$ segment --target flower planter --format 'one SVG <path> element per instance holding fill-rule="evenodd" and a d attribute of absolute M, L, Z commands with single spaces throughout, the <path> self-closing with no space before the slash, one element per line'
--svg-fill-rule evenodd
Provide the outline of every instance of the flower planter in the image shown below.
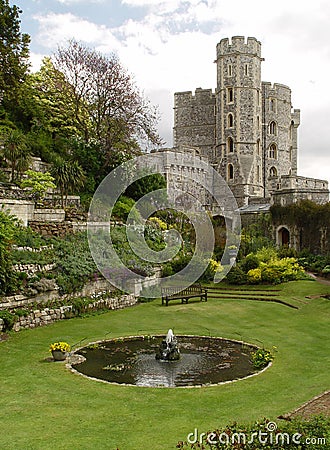
<path fill-rule="evenodd" d="M 52 350 L 52 355 L 54 360 L 57 361 L 64 361 L 66 359 L 67 355 L 67 353 L 59 350 Z"/>

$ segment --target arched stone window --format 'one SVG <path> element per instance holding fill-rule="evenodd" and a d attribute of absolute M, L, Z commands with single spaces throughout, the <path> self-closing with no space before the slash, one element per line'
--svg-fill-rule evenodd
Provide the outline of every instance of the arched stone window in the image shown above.
<path fill-rule="evenodd" d="M 227 141 L 227 151 L 231 153 L 234 151 L 234 142 L 232 138 L 230 136 Z"/>
<path fill-rule="evenodd" d="M 228 115 L 228 125 L 229 129 L 231 127 L 233 127 L 234 121 L 233 115 L 234 114 L 230 113 Z"/>
<path fill-rule="evenodd" d="M 276 144 L 271 144 L 269 148 L 269 158 L 273 159 L 277 159 L 277 149 Z"/>
<path fill-rule="evenodd" d="M 293 137 L 294 122 L 292 120 L 291 122 L 289 132 L 289 138 L 292 139 Z"/>
<path fill-rule="evenodd" d="M 278 134 L 277 133 L 277 126 L 275 121 L 271 121 L 273 122 L 270 122 L 269 127 L 269 134 L 274 135 Z"/>
<path fill-rule="evenodd" d="M 228 180 L 233 180 L 234 178 L 234 169 L 232 164 L 228 164 Z"/>
<path fill-rule="evenodd" d="M 227 90 L 227 103 L 230 103 L 234 101 L 234 97 L 233 88 L 231 87 L 230 86 Z"/>
<path fill-rule="evenodd" d="M 228 76 L 231 77 L 232 75 L 232 66 L 230 63 L 228 66 Z"/>
<path fill-rule="evenodd" d="M 269 175 L 271 177 L 277 177 L 277 170 L 274 166 L 270 168 Z"/>
<path fill-rule="evenodd" d="M 272 97 L 269 101 L 269 110 L 272 112 L 276 112 L 276 103 L 275 99 L 272 99 Z"/>

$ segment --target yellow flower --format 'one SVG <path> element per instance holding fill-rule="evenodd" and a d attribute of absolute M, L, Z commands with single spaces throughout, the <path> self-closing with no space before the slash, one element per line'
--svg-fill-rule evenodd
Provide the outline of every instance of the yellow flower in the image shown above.
<path fill-rule="evenodd" d="M 50 344 L 50 348 L 49 351 L 51 352 L 56 350 L 61 351 L 65 353 L 70 351 L 71 347 L 70 346 L 67 342 L 61 341 Z"/>

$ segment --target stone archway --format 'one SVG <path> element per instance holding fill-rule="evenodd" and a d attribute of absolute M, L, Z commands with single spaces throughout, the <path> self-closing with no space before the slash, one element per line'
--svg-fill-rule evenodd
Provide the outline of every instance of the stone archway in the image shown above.
<path fill-rule="evenodd" d="M 290 246 L 290 233 L 289 229 L 285 226 L 280 226 L 277 230 L 277 244 L 280 246 Z"/>

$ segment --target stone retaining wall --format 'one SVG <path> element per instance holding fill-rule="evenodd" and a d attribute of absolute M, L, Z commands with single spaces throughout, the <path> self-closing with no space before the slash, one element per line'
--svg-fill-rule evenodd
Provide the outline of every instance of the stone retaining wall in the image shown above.
<path fill-rule="evenodd" d="M 81 290 L 74 293 L 64 295 L 60 297 L 57 289 L 47 291 L 31 297 L 25 295 L 19 294 L 11 296 L 1 297 L 0 300 L 0 310 L 7 309 L 11 310 L 17 308 L 27 308 L 31 303 L 40 304 L 47 303 L 47 302 L 58 299 L 67 300 L 71 298 L 82 297 L 90 297 L 95 299 L 101 296 L 107 296 L 111 297 L 114 288 L 106 279 L 101 279 L 86 283 Z"/>
<path fill-rule="evenodd" d="M 44 223 L 49 222 L 60 222 L 60 223 L 65 221 L 65 213 L 64 209 L 56 208 L 58 209 L 35 208 L 33 214 L 33 222 L 40 222 Z"/>
<path fill-rule="evenodd" d="M 74 226 L 72 222 L 56 222 L 50 223 L 52 222 L 47 222 L 29 221 L 28 224 L 32 230 L 44 236 L 50 237 L 54 236 L 65 237 L 66 235 L 74 232 Z"/>
<path fill-rule="evenodd" d="M 74 316 L 71 305 L 67 305 L 52 309 L 51 308 L 39 309 L 33 311 L 28 315 L 20 318 L 13 326 L 13 330 L 17 332 L 23 329 L 35 328 L 40 326 L 44 326 L 52 323 L 56 321 L 70 318 Z M 88 307 L 91 311 L 101 309 L 115 310 L 133 306 L 137 303 L 137 298 L 132 295 L 123 295 L 118 297 L 102 299 L 91 302 Z M 0 318 L 0 331 L 3 331 L 3 320 Z"/>

